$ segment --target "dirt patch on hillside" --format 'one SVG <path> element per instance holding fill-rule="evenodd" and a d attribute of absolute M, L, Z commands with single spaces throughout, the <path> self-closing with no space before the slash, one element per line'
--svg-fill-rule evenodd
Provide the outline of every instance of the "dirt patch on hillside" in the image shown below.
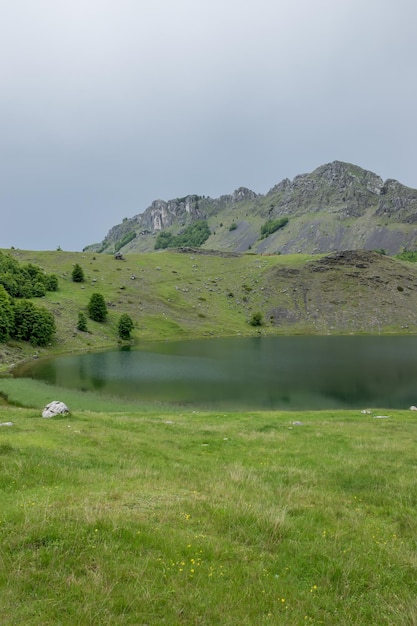
<path fill-rule="evenodd" d="M 199 255 L 214 256 L 226 258 L 235 257 L 239 257 L 243 254 L 236 252 L 231 252 L 219 251 L 208 249 L 188 247 L 181 247 L 171 251 L 181 253 L 187 253 L 195 255 Z"/>
<path fill-rule="evenodd" d="M 391 258 L 374 252 L 360 251 L 342 251 L 307 263 L 302 268 L 276 267 L 270 270 L 267 275 L 268 300 L 271 304 L 266 314 L 269 321 L 274 325 L 282 326 L 298 324 L 307 330 L 318 332 L 379 332 L 390 330 L 401 332 L 417 331 L 417 268 L 412 265 L 405 265 Z"/>

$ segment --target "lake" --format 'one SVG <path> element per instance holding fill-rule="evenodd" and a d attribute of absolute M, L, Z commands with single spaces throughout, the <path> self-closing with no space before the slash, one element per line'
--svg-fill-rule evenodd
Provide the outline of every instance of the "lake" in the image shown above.
<path fill-rule="evenodd" d="M 21 377 L 30 377 L 63 387 L 97 391 L 101 393 L 144 401 L 175 403 L 199 407 L 232 409 L 289 409 L 364 408 L 368 407 L 405 408 L 417 403 L 417 336 L 340 336 L 312 337 L 296 336 L 292 337 L 261 337 L 214 339 L 155 343 L 143 345 L 139 349 L 119 350 L 54 358 L 31 362 L 17 369 L 14 374 Z"/>

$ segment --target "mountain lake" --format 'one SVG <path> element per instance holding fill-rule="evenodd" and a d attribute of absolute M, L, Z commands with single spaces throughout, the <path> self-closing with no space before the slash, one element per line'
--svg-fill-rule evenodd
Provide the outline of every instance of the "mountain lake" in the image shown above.
<path fill-rule="evenodd" d="M 280 336 L 265 337 L 210 339 L 148 343 L 136 348 L 51 358 L 27 363 L 15 370 L 14 375 L 42 380 L 52 385 L 83 390 L 90 390 L 140 401 L 152 401 L 200 407 L 232 409 L 268 409 L 307 410 L 378 407 L 406 408 L 417 403 L 417 336 Z"/>

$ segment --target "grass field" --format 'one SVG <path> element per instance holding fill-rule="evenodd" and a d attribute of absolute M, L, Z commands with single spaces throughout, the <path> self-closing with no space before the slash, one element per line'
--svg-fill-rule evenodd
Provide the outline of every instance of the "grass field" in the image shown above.
<path fill-rule="evenodd" d="M 208 413 L 165 407 L 99 412 L 74 410 L 70 417 L 42 420 L 39 409 L 0 406 L 0 423 L 12 421 L 13 425 L 0 427 L 0 624 L 17 626 L 48 625 L 253 625 L 263 624 L 406 625 L 417 624 L 417 517 L 416 454 L 417 419 L 415 412 L 391 411 L 387 420 L 357 412 L 284 413 Z"/>
<path fill-rule="evenodd" d="M 144 405 L 92 393 L 63 390 L 39 382 L 0 377 L 0 425 L 0 449 L 0 624 L 6 626 L 221 626 L 284 625 L 417 626 L 417 505 L 416 466 L 417 413 L 409 411 L 374 410 L 371 415 L 352 411 L 292 412 L 208 412 L 154 404 Z M 59 291 L 41 300 L 56 316 L 58 330 L 53 344 L 42 350 L 14 342 L 0 346 L 0 366 L 3 371 L 21 359 L 60 353 L 100 349 L 117 344 L 116 324 L 120 313 L 128 312 L 135 321 L 134 340 L 249 334 L 349 331 L 352 318 L 376 331 L 413 332 L 417 279 L 414 267 L 381 258 L 364 268 L 335 267 L 318 272 L 304 269 L 311 257 L 201 256 L 173 253 L 134 255 L 119 263 L 110 256 L 75 253 L 12 251 L 18 260 L 36 263 L 59 276 Z M 88 320 L 89 333 L 76 331 L 77 317 L 94 291 L 102 292 L 109 306 L 109 320 L 103 325 Z M 64 399 L 71 409 L 71 416 L 47 420 L 40 418 L 42 406 L 53 399 Z M 88 279 L 82 286 L 71 281 L 73 263 L 81 263 Z M 254 330 L 247 321 L 256 310 L 264 313 L 265 324 Z M 282 324 L 273 326 L 265 314 L 272 306 L 283 318 Z M 285 322 L 285 312 L 300 315 L 296 323 Z"/>

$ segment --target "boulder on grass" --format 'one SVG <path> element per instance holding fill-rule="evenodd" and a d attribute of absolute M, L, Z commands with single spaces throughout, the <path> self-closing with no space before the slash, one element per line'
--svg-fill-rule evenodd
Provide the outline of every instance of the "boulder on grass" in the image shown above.
<path fill-rule="evenodd" d="M 54 417 L 58 415 L 65 415 L 69 413 L 69 410 L 65 403 L 58 401 L 53 401 L 47 404 L 43 410 L 42 415 L 43 418 L 49 418 Z"/>

